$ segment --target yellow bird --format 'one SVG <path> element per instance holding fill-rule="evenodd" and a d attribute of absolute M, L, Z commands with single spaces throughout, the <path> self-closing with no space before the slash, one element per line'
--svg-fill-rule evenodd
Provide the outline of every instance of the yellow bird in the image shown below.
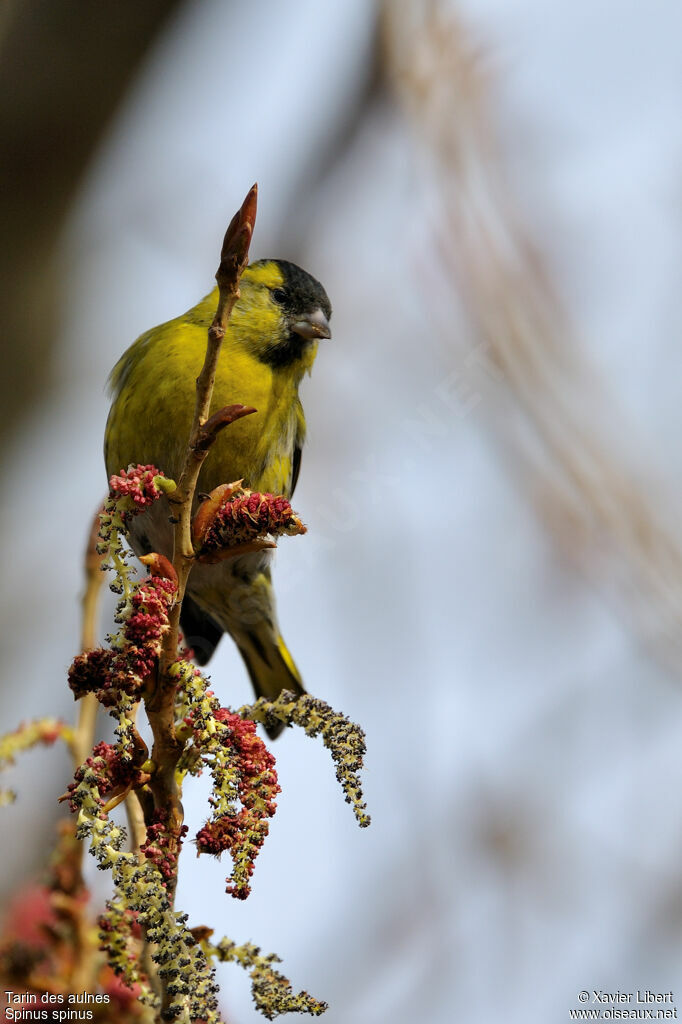
<path fill-rule="evenodd" d="M 331 305 L 322 285 L 294 263 L 270 259 L 249 264 L 241 277 L 240 294 L 229 320 L 218 364 L 211 411 L 239 402 L 258 411 L 226 427 L 211 448 L 200 473 L 197 492 L 208 492 L 220 484 L 242 479 L 249 489 L 292 497 L 298 477 L 306 427 L 298 391 L 302 376 L 312 368 L 320 339 L 330 338 Z M 132 464 L 152 464 L 177 481 L 185 455 L 194 410 L 196 378 L 204 361 L 208 329 L 217 305 L 217 288 L 188 312 L 143 334 L 123 355 L 111 373 L 112 404 L 105 433 L 105 462 L 109 477 Z M 304 692 L 300 675 L 279 631 L 269 565 L 271 553 L 266 550 L 210 565 L 196 564 L 191 571 L 180 626 L 200 665 L 208 662 L 223 632 L 228 631 L 238 646 L 257 694 L 274 700 L 283 689 Z M 130 542 L 137 555 L 155 551 L 172 558 L 172 533 L 167 502 L 163 498 L 131 523 Z"/>

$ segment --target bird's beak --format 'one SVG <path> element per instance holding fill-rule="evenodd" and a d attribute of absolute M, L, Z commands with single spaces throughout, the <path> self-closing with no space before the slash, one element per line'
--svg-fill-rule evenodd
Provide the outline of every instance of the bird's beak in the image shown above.
<path fill-rule="evenodd" d="M 292 332 L 302 337 L 307 340 L 313 340 L 321 338 L 326 339 L 331 339 L 331 329 L 327 318 L 321 308 L 317 308 L 312 313 L 302 317 L 294 323 L 291 328 Z"/>

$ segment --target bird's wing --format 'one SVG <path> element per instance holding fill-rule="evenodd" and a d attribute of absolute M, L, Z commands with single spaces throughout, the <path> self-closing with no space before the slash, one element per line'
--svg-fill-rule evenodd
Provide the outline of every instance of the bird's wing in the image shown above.
<path fill-rule="evenodd" d="M 186 645 L 193 650 L 196 662 L 201 666 L 205 665 L 211 658 L 224 631 L 223 627 L 204 611 L 190 595 L 186 593 L 183 600 L 180 617 L 180 623 Z"/>
<path fill-rule="evenodd" d="M 298 444 L 294 449 L 292 459 L 292 475 L 291 482 L 290 497 L 293 497 L 296 485 L 299 477 L 300 471 L 302 452 L 302 447 Z"/>
<path fill-rule="evenodd" d="M 306 421 L 301 403 L 298 400 L 295 412 L 296 416 L 296 425 L 294 441 L 294 447 L 292 455 L 292 471 L 290 493 L 289 498 L 293 497 L 294 491 L 299 477 L 302 454 L 302 450 L 306 435 Z"/>

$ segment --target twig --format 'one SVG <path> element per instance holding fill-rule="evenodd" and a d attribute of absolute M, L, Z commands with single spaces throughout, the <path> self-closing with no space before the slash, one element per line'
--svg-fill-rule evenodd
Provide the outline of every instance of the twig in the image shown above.
<path fill-rule="evenodd" d="M 199 474 L 211 442 L 219 430 L 237 419 L 256 411 L 249 407 L 234 405 L 221 410 L 208 420 L 218 359 L 228 320 L 239 293 L 239 279 L 248 262 L 248 253 L 256 216 L 257 188 L 255 184 L 247 195 L 242 206 L 229 225 L 223 242 L 220 264 L 216 275 L 219 291 L 218 307 L 208 332 L 208 341 L 204 364 L 197 380 L 195 408 L 187 454 L 177 489 L 168 499 L 175 508 L 174 545 L 173 565 L 178 577 L 177 600 L 170 617 L 170 628 L 165 637 L 160 662 L 157 695 L 147 706 L 149 712 L 166 696 L 165 690 L 174 688 L 173 682 L 167 678 L 167 670 L 176 658 L 180 609 L 188 576 L 194 560 L 191 532 L 192 506 Z M 163 701 L 172 713 L 172 702 Z"/>
<path fill-rule="evenodd" d="M 99 956 L 97 942 L 92 940 L 91 927 L 84 914 L 83 901 L 69 892 L 62 893 L 56 886 L 51 893 L 52 904 L 55 910 L 68 917 L 73 931 L 74 953 L 73 968 L 70 980 L 71 990 L 75 992 L 86 990 Z M 85 551 L 84 564 L 85 586 L 82 597 L 81 640 L 81 652 L 87 652 L 97 647 L 97 630 L 99 606 L 104 576 L 102 569 L 102 557 L 97 552 L 100 518 L 98 510 L 92 520 Z M 98 706 L 95 694 L 87 694 L 79 701 L 77 723 L 69 742 L 69 747 L 75 769 L 81 765 L 89 755 L 93 747 Z M 82 869 L 85 845 L 79 841 L 69 852 L 74 877 L 78 878 L 78 884 L 72 882 L 78 894 L 83 888 Z"/>
<path fill-rule="evenodd" d="M 104 579 L 104 575 L 101 568 L 102 558 L 96 551 L 100 521 L 98 512 L 93 519 L 86 548 L 84 564 L 85 576 L 85 587 L 82 599 L 81 647 L 82 652 L 93 650 L 97 644 L 97 623 L 101 590 Z M 80 700 L 77 724 L 70 745 L 75 768 L 83 763 L 93 746 L 98 703 L 94 694 L 87 694 Z"/>
<path fill-rule="evenodd" d="M 240 557 L 246 554 L 258 552 L 263 550 L 274 549 L 278 546 L 275 541 L 267 537 L 260 537 L 250 541 L 220 549 L 216 551 L 198 555 L 197 561 L 202 564 L 215 564 L 233 558 Z"/>
<path fill-rule="evenodd" d="M 150 784 L 156 808 L 163 810 L 173 854 L 179 850 L 183 818 L 175 770 L 183 746 L 175 735 L 175 693 L 177 684 L 169 670 L 177 658 L 180 610 L 188 577 L 195 560 L 191 534 L 192 509 L 199 473 L 210 446 L 219 431 L 232 422 L 256 410 L 239 405 L 226 407 L 209 418 L 217 364 L 228 320 L 239 294 L 239 279 L 248 262 L 248 254 L 256 216 L 257 188 L 254 184 L 227 230 L 223 243 L 220 263 L 216 276 L 219 291 L 218 306 L 208 332 L 206 356 L 196 384 L 196 402 L 186 457 L 176 491 L 169 498 L 174 514 L 174 549 L 173 564 L 178 580 L 176 600 L 169 616 L 169 628 L 164 637 L 154 690 L 144 701 L 153 736 L 152 760 L 154 771 Z M 176 877 L 167 880 L 168 901 L 173 905 Z M 164 977 L 162 985 L 162 1014 L 168 1003 L 167 981 Z"/>
<path fill-rule="evenodd" d="M 146 827 L 142 805 L 137 792 L 133 791 L 126 796 L 125 805 L 128 826 L 130 834 L 130 848 L 140 856 L 140 849 L 146 839 Z"/>
<path fill-rule="evenodd" d="M 193 449 L 196 452 L 207 452 L 217 437 L 218 433 L 228 425 L 238 419 L 256 412 L 256 408 L 239 405 L 232 405 L 223 408 L 211 416 L 199 430 Z"/>

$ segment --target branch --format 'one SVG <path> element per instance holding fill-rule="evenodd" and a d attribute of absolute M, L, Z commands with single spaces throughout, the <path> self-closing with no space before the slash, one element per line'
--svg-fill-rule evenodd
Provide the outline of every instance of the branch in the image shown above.
<path fill-rule="evenodd" d="M 218 307 L 208 332 L 208 341 L 204 364 L 197 380 L 195 409 L 186 458 L 176 491 L 167 499 L 175 507 L 177 519 L 174 530 L 174 565 L 178 578 L 178 588 L 176 605 L 171 614 L 171 626 L 164 643 L 160 661 L 159 690 L 173 689 L 174 685 L 167 677 L 167 670 L 177 657 L 177 637 L 180 609 L 189 572 L 194 560 L 191 532 L 192 505 L 199 474 L 210 445 L 218 430 L 237 419 L 256 411 L 250 407 L 230 406 L 209 417 L 217 364 L 228 320 L 235 302 L 239 296 L 239 279 L 248 262 L 249 247 L 255 222 L 257 202 L 257 186 L 253 185 L 241 208 L 231 221 L 224 238 L 219 268 L 216 275 L 219 291 Z M 169 707 L 172 729 L 172 701 L 165 701 Z"/>
<path fill-rule="evenodd" d="M 97 638 L 97 619 L 102 586 L 104 579 L 102 568 L 103 557 L 96 551 L 99 537 L 100 517 L 99 509 L 93 520 L 86 547 L 84 563 L 85 577 L 85 588 L 82 599 L 81 651 L 86 652 L 95 649 Z M 89 754 L 93 745 L 98 702 L 94 694 L 86 694 L 80 700 L 77 726 L 70 745 L 75 767 L 79 766 Z"/>
<path fill-rule="evenodd" d="M 186 455 L 177 488 L 167 499 L 174 512 L 174 547 L 173 568 L 178 579 L 175 602 L 169 613 L 169 627 L 163 639 L 154 689 L 144 702 L 154 739 L 151 759 L 155 769 L 150 784 L 156 809 L 163 810 L 169 857 L 177 859 L 183 833 L 183 812 L 178 790 L 176 769 L 183 745 L 175 735 L 175 702 L 177 679 L 169 671 L 177 658 L 180 611 L 188 577 L 195 560 L 191 531 L 192 508 L 199 474 L 211 444 L 220 430 L 237 419 L 256 411 L 236 404 L 222 409 L 209 418 L 218 359 L 230 314 L 239 295 L 239 280 L 248 262 L 249 248 L 256 216 L 257 188 L 254 184 L 228 228 L 223 243 L 220 262 L 216 275 L 219 292 L 217 311 L 209 328 L 204 364 L 196 382 L 195 410 Z M 173 1001 L 166 976 L 162 980 L 162 1017 Z M 173 906 L 177 872 L 173 871 L 165 884 L 169 907 Z"/>
<path fill-rule="evenodd" d="M 239 293 L 239 279 L 248 262 L 249 247 L 256 216 L 257 188 L 255 184 L 247 195 L 241 208 L 233 218 L 224 237 L 219 268 L 216 275 L 219 291 L 218 308 L 209 329 L 205 360 L 197 381 L 195 408 L 186 457 L 177 488 L 167 499 L 176 509 L 174 532 L 174 567 L 178 581 L 176 602 L 170 613 L 168 630 L 163 642 L 155 691 L 147 700 L 146 707 L 155 740 L 152 757 L 158 767 L 158 777 L 164 776 L 163 788 L 172 791 L 175 787 L 171 780 L 179 752 L 174 730 L 174 705 L 175 681 L 168 672 L 177 657 L 180 610 L 189 573 L 194 562 L 191 529 L 192 506 L 199 474 L 208 450 L 207 437 L 216 435 L 218 427 L 215 416 L 208 421 L 218 359 L 228 320 Z M 252 411 L 242 406 L 234 406 L 217 414 L 222 426 Z"/>
<path fill-rule="evenodd" d="M 228 425 L 238 419 L 256 412 L 256 408 L 239 405 L 233 405 L 224 407 L 210 417 L 200 429 L 192 452 L 197 455 L 201 452 L 207 452 L 217 437 L 218 433 Z"/>

